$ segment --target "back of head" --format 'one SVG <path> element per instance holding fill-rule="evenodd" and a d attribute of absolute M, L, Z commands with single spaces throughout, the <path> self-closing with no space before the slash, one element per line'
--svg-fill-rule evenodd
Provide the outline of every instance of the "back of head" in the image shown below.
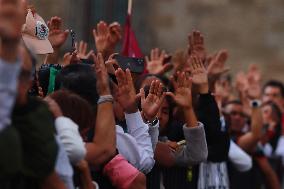
<path fill-rule="evenodd" d="M 60 88 L 69 90 L 72 92 L 77 94 L 88 101 L 95 109 L 99 96 L 96 90 L 96 78 L 95 73 L 92 69 L 90 65 L 80 64 L 72 64 L 63 68 L 57 76 L 56 79 L 56 83 L 60 84 Z"/>
<path fill-rule="evenodd" d="M 55 100 L 60 107 L 64 116 L 68 117 L 73 120 L 73 121 L 79 125 L 79 130 L 81 131 L 92 127 L 95 119 L 95 114 L 91 106 L 87 101 L 76 94 L 66 90 L 58 90 L 50 95 L 51 98 Z"/>

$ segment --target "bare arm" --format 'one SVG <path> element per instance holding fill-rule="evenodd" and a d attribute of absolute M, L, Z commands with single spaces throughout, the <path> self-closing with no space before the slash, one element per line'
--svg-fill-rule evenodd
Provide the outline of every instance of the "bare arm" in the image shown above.
<path fill-rule="evenodd" d="M 266 182 L 267 188 L 274 189 L 280 189 L 281 187 L 279 181 L 275 172 L 270 165 L 267 159 L 263 157 L 261 158 L 256 158 L 256 160 L 261 170 L 265 176 L 265 178 L 264 176 Z"/>
<path fill-rule="evenodd" d="M 43 182 L 41 186 L 41 189 L 66 189 L 65 185 L 64 184 L 60 179 L 56 172 L 55 171 L 49 175 Z"/>
<path fill-rule="evenodd" d="M 240 147 L 244 150 L 249 153 L 253 151 L 261 137 L 262 127 L 263 123 L 262 122 L 262 117 L 261 110 L 258 106 L 257 108 L 252 108 L 251 121 L 251 131 L 240 137 L 238 141 L 237 142 Z"/>
<path fill-rule="evenodd" d="M 159 166 L 160 165 L 164 167 L 171 167 L 175 165 L 175 160 L 171 149 L 167 144 L 162 142 L 158 142 L 156 146 L 155 152 L 155 156 L 154 157 L 156 161 L 156 164 L 157 162 Z"/>
<path fill-rule="evenodd" d="M 88 164 L 85 160 L 81 160 L 77 166 L 78 170 L 79 168 L 80 174 L 80 179 L 82 184 L 80 188 L 83 189 L 96 189 L 96 188 L 93 183 L 92 180 Z"/>
<path fill-rule="evenodd" d="M 86 146 L 87 151 L 86 160 L 90 163 L 94 165 L 100 165 L 108 161 L 111 157 L 115 155 L 116 151 L 116 144 L 115 125 L 115 121 L 113 111 L 113 106 L 112 102 L 105 102 L 98 105 L 97 110 L 96 124 L 95 133 L 92 143 L 87 143 Z M 98 57 L 94 57 L 95 63 L 96 63 L 97 85 L 98 92 L 101 96 L 106 95 L 110 95 L 110 91 L 108 81 L 108 77 L 102 56 L 99 52 Z"/>

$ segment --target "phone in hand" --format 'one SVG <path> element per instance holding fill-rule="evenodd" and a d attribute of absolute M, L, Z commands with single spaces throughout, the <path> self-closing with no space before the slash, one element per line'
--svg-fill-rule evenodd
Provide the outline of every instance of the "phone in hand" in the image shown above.
<path fill-rule="evenodd" d="M 118 63 L 119 67 L 123 70 L 126 70 L 128 68 L 131 72 L 141 74 L 139 73 L 143 73 L 145 65 L 145 61 L 144 58 L 136 58 L 128 57 L 120 55 L 115 55 L 114 58 Z"/>
<path fill-rule="evenodd" d="M 71 52 L 74 52 L 76 50 L 75 43 L 76 35 L 74 31 L 74 30 L 71 29 L 70 31 L 71 41 Z"/>

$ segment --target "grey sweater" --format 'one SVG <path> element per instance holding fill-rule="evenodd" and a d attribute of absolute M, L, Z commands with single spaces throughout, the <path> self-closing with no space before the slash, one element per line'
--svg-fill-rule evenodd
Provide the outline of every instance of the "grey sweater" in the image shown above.
<path fill-rule="evenodd" d="M 189 128 L 184 125 L 183 128 L 184 136 L 186 141 L 186 145 L 181 145 L 179 149 L 173 153 L 176 163 L 176 165 L 185 167 L 197 164 L 201 162 L 206 161 L 208 154 L 208 152 L 206 140 L 204 128 L 203 124 L 200 122 L 198 122 L 198 126 Z M 168 141 L 167 137 L 160 137 L 161 142 L 162 141 Z"/>

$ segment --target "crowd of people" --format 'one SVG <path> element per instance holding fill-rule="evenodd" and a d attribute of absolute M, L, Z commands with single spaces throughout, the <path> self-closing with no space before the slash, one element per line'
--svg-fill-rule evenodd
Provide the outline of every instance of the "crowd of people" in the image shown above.
<path fill-rule="evenodd" d="M 95 49 L 88 51 L 88 44 L 82 41 L 73 45 L 71 50 L 62 56 L 62 46 L 73 31 L 63 29 L 63 19 L 54 16 L 46 23 L 39 15 L 34 7 L 21 0 L 0 0 L 0 181 L 0 189 L 31 189 L 35 188 L 50 189 L 146 189 L 230 189 L 257 189 L 261 188 L 280 189 L 283 177 L 284 153 L 284 87 L 282 82 L 277 80 L 263 81 L 260 69 L 257 65 L 250 65 L 247 71 L 238 72 L 235 77 L 231 76 L 226 62 L 229 57 L 228 50 L 222 49 L 213 54 L 207 52 L 204 37 L 201 32 L 195 30 L 188 34 L 188 48 L 169 53 L 156 48 L 151 50 L 150 55 L 145 57 L 145 70 L 138 72 L 135 61 L 125 67 L 118 62 L 116 49 L 118 44 L 122 39 L 122 30 L 120 24 L 116 22 L 109 24 L 101 20 L 93 30 Z M 37 55 L 45 55 L 44 62 L 38 62 Z"/>

